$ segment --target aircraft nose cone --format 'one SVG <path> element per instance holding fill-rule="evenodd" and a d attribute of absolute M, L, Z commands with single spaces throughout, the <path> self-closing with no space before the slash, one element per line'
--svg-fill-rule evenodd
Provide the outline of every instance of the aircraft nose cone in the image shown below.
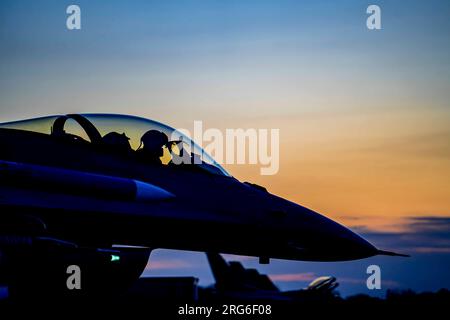
<path fill-rule="evenodd" d="M 359 259 L 369 257 L 374 255 L 377 253 L 377 249 L 373 245 L 363 238 L 354 232 L 341 225 L 340 225 L 333 221 L 336 226 L 333 227 L 334 231 L 330 233 L 329 237 L 329 241 L 333 243 L 332 247 L 342 260 L 348 260 Z"/>
<path fill-rule="evenodd" d="M 361 259 L 376 255 L 378 250 L 366 240 L 351 230 L 328 218 L 308 209 L 302 207 L 298 215 L 300 228 L 296 231 L 299 241 L 296 241 L 298 248 L 311 256 L 311 260 L 324 261 L 339 261 Z"/>

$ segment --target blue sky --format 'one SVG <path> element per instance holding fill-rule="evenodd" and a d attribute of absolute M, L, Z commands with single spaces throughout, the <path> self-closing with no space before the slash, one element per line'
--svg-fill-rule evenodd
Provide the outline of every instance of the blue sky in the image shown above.
<path fill-rule="evenodd" d="M 373 101 L 386 100 L 399 106 L 415 108 L 418 100 L 434 99 L 433 108 L 442 108 L 450 96 L 445 86 L 449 69 L 447 58 L 449 50 L 448 32 L 449 28 L 448 16 L 449 6 L 448 1 L 410 1 L 406 4 L 398 1 L 381 1 L 383 28 L 381 32 L 369 32 L 365 26 L 367 1 L 179 1 L 77 1 L 82 10 L 82 31 L 68 31 L 65 27 L 67 1 L 2 1 L 0 29 L 2 39 L 1 68 L 3 75 L 0 90 L 5 117 L 12 118 L 30 114 L 29 104 L 37 106 L 35 113 L 53 113 L 62 110 L 96 109 L 121 110 L 125 104 L 134 111 L 149 116 L 157 112 L 173 121 L 179 121 L 179 117 L 170 116 L 174 111 L 188 117 L 210 115 L 209 107 L 225 115 L 238 114 L 246 116 L 241 107 L 246 106 L 247 112 L 257 112 L 261 115 L 298 114 L 309 109 L 329 111 L 329 105 L 317 98 L 325 94 L 335 101 L 335 108 L 345 104 L 347 109 L 375 107 Z M 118 90 L 113 98 L 110 90 Z M 153 109 L 143 109 L 147 105 Z"/>

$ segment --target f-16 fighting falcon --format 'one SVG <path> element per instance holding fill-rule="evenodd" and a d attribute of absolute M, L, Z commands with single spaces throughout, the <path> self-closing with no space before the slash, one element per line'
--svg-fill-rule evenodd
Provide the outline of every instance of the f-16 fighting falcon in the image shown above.
<path fill-rule="evenodd" d="M 67 266 L 78 265 L 83 273 L 83 292 L 93 292 L 124 288 L 139 277 L 146 265 L 152 249 L 161 248 L 235 254 L 260 257 L 260 263 L 268 263 L 270 258 L 312 261 L 339 261 L 359 259 L 381 254 L 392 255 L 398 254 L 380 250 L 347 228 L 318 213 L 270 193 L 264 187 L 248 182 L 239 182 L 190 139 L 167 125 L 154 121 L 133 116 L 110 114 L 68 114 L 0 124 L 0 281 L 11 287 L 11 293 L 30 292 L 37 287 L 59 292 L 66 288 Z M 30 266 L 38 273 L 30 275 Z"/>

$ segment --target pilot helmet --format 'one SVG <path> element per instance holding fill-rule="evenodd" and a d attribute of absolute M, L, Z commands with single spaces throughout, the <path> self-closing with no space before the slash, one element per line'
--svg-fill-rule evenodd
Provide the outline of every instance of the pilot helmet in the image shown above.
<path fill-rule="evenodd" d="M 103 145 L 112 149 L 116 149 L 114 150 L 119 151 L 126 152 L 131 151 L 131 147 L 129 141 L 130 137 L 127 137 L 125 133 L 120 134 L 116 132 L 110 132 L 103 137 L 102 140 Z"/>
<path fill-rule="evenodd" d="M 169 142 L 167 135 L 160 131 L 156 130 L 148 130 L 141 138 L 141 145 L 143 144 L 144 151 L 145 150 L 153 151 L 157 151 Z"/>

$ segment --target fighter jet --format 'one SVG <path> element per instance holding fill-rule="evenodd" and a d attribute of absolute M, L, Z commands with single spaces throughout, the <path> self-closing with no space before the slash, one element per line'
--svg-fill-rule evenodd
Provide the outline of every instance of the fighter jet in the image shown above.
<path fill-rule="evenodd" d="M 322 299 L 333 298 L 335 295 L 334 290 L 338 285 L 335 277 L 329 276 L 324 276 L 316 278 L 305 288 L 296 290 L 282 291 L 275 285 L 267 275 L 261 274 L 255 269 L 250 269 L 244 268 L 240 262 L 236 261 L 227 262 L 220 254 L 214 253 L 206 253 L 207 257 L 215 282 L 212 287 L 204 289 L 204 294 L 208 299 L 239 301 L 249 300 L 254 301 L 269 301 L 292 302 L 300 301 L 305 302 L 318 299 Z"/>
<path fill-rule="evenodd" d="M 162 123 L 134 116 L 111 114 L 70 114 L 4 123 L 0 125 L 0 281 L 13 283 L 12 287 L 25 289 L 30 292 L 30 285 L 38 290 L 43 286 L 52 290 L 67 289 L 68 266 L 78 266 L 82 273 L 82 292 L 93 291 L 127 284 L 137 279 L 147 263 L 151 250 L 159 248 L 225 253 L 259 257 L 261 263 L 268 263 L 270 258 L 315 261 L 339 261 L 360 259 L 380 254 L 397 255 L 390 252 L 379 250 L 349 229 L 314 211 L 270 193 L 264 187 L 248 182 L 239 182 L 186 135 Z"/>

